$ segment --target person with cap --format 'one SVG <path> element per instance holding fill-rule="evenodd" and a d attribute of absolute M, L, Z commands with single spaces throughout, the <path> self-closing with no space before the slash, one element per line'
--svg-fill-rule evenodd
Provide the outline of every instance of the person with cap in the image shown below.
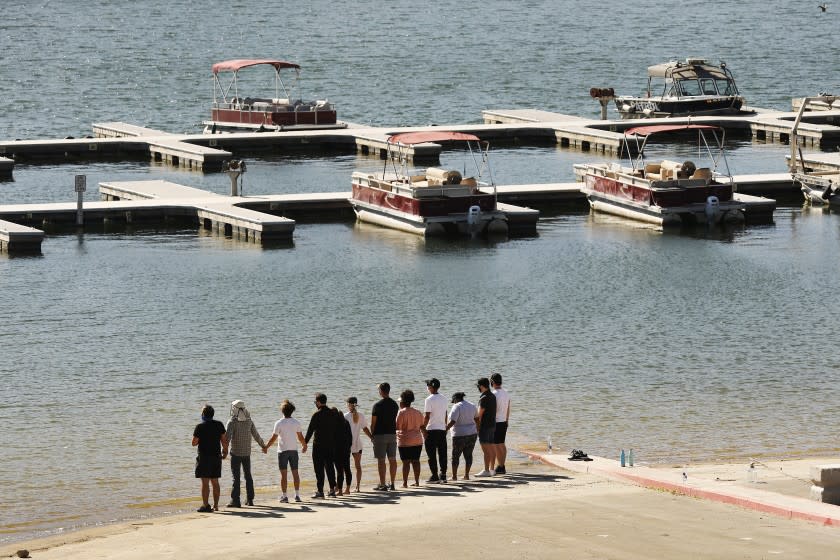
<path fill-rule="evenodd" d="M 226 427 L 227 436 L 230 447 L 230 465 L 232 477 L 231 499 L 226 507 L 241 507 L 240 496 L 240 474 L 244 472 L 246 491 L 247 505 L 252 506 L 255 494 L 250 461 L 252 439 L 258 443 L 263 450 L 265 447 L 265 443 L 258 432 L 254 423 L 251 419 L 250 414 L 242 400 L 236 400 L 231 403 L 230 418 Z"/>
<path fill-rule="evenodd" d="M 364 414 L 358 411 L 358 400 L 356 396 L 352 396 L 347 399 L 348 412 L 344 414 L 345 418 L 348 422 L 351 428 L 352 441 L 351 452 L 355 465 L 356 481 L 356 492 L 360 492 L 360 486 L 362 474 L 362 469 L 361 460 L 363 445 L 362 447 L 361 433 L 363 432 L 370 438 L 371 434 L 366 418 Z"/>
<path fill-rule="evenodd" d="M 390 383 L 384 382 L 377 386 L 381 399 L 374 404 L 371 414 L 370 437 L 373 444 L 373 452 L 377 462 L 380 485 L 374 487 L 374 490 L 382 491 L 395 490 L 394 483 L 397 469 L 396 454 L 397 450 L 396 431 L 396 417 L 400 407 L 390 396 Z M 386 456 L 389 463 L 390 477 L 390 487 L 386 482 Z"/>
<path fill-rule="evenodd" d="M 447 421 L 447 405 L 445 397 L 439 393 L 440 383 L 437 378 L 432 378 L 425 381 L 429 394 L 424 403 L 424 423 L 422 429 L 425 440 L 425 448 L 431 475 L 427 482 L 437 482 L 446 483 L 447 453 L 446 427 Z"/>
<path fill-rule="evenodd" d="M 447 425 L 447 430 L 452 430 L 452 480 L 456 481 L 458 477 L 458 469 L 462 452 L 465 464 L 464 480 L 470 480 L 470 471 L 473 460 L 473 452 L 477 437 L 477 430 L 475 420 L 477 410 L 474 404 L 465 399 L 465 393 L 457 392 L 452 395 L 451 401 L 453 405 L 449 415 L 449 421 Z"/>
<path fill-rule="evenodd" d="M 492 392 L 496 399 L 496 420 L 494 437 L 495 455 L 495 460 L 496 466 L 494 470 L 496 474 L 506 474 L 505 464 L 507 452 L 505 443 L 510 411 L 510 397 L 508 393 L 502 386 L 502 375 L 498 373 L 493 373 L 490 378 L 492 388 Z"/>
<path fill-rule="evenodd" d="M 322 393 L 316 393 L 314 403 L 317 409 L 311 418 L 304 440 L 307 445 L 314 436 L 312 448 L 312 459 L 316 477 L 316 483 L 317 491 L 313 494 L 312 498 L 324 498 L 324 485 L 325 473 L 330 489 L 328 495 L 335 498 L 336 477 L 335 468 L 335 457 L 336 439 L 338 435 L 338 428 L 336 415 L 327 405 L 327 396 Z"/>
<path fill-rule="evenodd" d="M 208 512 L 217 511 L 220 494 L 219 480 L 222 470 L 222 462 L 228 454 L 228 442 L 225 427 L 223 423 L 214 419 L 214 408 L 206 403 L 201 412 L 202 422 L 195 427 L 192 440 L 192 446 L 197 448 L 198 454 L 196 460 L 195 477 L 201 479 L 201 494 L 203 503 L 197 512 Z M 209 504 L 210 485 L 212 484 L 214 503 L 212 508 Z"/>
<path fill-rule="evenodd" d="M 307 444 L 303 436 L 300 422 L 291 416 L 296 408 L 294 404 L 288 400 L 284 400 L 280 407 L 283 418 L 275 423 L 272 436 L 263 448 L 264 454 L 276 439 L 278 443 L 278 465 L 280 473 L 281 491 L 280 503 L 289 503 L 287 492 L 287 470 L 291 469 L 295 493 L 294 502 L 301 502 L 299 491 L 300 487 L 298 441 L 302 446 L 302 452 L 305 453 L 307 449 Z"/>
<path fill-rule="evenodd" d="M 475 420 L 478 433 L 478 439 L 481 446 L 484 457 L 484 469 L 475 475 L 477 477 L 486 477 L 495 475 L 493 469 L 495 458 L 495 446 L 494 442 L 495 434 L 496 402 L 495 397 L 490 390 L 490 381 L 486 378 L 480 378 L 477 382 L 477 387 L 481 394 L 478 403 L 478 408 Z"/>

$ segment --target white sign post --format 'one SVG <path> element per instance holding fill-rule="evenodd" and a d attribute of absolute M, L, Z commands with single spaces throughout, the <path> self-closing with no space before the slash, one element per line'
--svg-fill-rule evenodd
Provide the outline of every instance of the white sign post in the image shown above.
<path fill-rule="evenodd" d="M 86 175 L 75 175 L 75 191 L 77 194 L 77 209 L 76 226 L 83 226 L 83 194 L 86 190 Z"/>

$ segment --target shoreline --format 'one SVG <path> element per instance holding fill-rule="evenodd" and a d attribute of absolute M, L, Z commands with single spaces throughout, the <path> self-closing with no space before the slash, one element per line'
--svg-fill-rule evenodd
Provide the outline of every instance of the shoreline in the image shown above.
<path fill-rule="evenodd" d="M 11 543 L 0 548 L 0 556 L 13 556 L 18 549 L 27 549 L 36 558 L 64 558 L 221 557 L 244 550 L 248 556 L 269 558 L 277 545 L 295 542 L 295 554 L 305 557 L 324 553 L 304 545 L 315 543 L 368 553 L 381 547 L 392 552 L 398 541 L 382 537 L 385 533 L 423 539 L 422 527 L 452 534 L 453 539 L 477 530 L 504 531 L 511 522 L 517 529 L 519 537 L 509 540 L 521 557 L 521 546 L 533 557 L 556 557 L 557 549 L 573 542 L 596 540 L 601 554 L 581 557 L 637 557 L 633 554 L 625 555 L 638 531 L 669 534 L 692 527 L 698 533 L 685 541 L 660 543 L 659 557 L 686 553 L 682 546 L 720 540 L 721 559 L 730 556 L 758 537 L 741 537 L 748 541 L 733 540 L 732 532 L 753 531 L 769 544 L 755 558 L 802 540 L 799 557 L 823 557 L 840 536 L 836 527 L 825 527 L 811 521 L 789 519 L 745 508 L 682 495 L 671 491 L 652 491 L 632 482 L 616 480 L 589 467 L 598 461 L 603 469 L 614 465 L 607 459 L 569 465 L 565 455 L 553 455 L 556 464 L 539 464 L 517 458 L 511 462 L 511 475 L 446 484 L 426 484 L 418 488 L 386 493 L 364 492 L 328 500 L 305 500 L 302 504 L 281 506 L 265 492 L 258 494 L 257 506 L 233 510 L 225 508 L 214 514 L 181 513 L 81 529 L 77 531 Z M 783 470 L 767 462 L 760 491 L 796 498 L 805 484 L 799 475 L 815 462 L 832 462 L 831 458 L 783 461 Z M 748 486 L 741 464 L 709 464 L 689 467 L 690 482 L 714 480 L 729 487 Z M 683 467 L 635 467 L 633 476 L 645 469 L 664 476 L 681 475 Z M 423 546 L 445 553 L 449 539 L 438 539 Z M 396 554 L 397 558 L 417 555 L 410 546 Z M 588 525 L 602 527 L 594 537 Z M 619 540 L 604 535 L 627 534 Z M 471 546 L 468 557 L 479 550 Z M 318 513 L 317 517 L 298 513 Z"/>

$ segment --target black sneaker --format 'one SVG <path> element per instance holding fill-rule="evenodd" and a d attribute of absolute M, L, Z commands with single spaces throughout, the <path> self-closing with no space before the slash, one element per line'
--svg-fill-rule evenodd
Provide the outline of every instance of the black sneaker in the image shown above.
<path fill-rule="evenodd" d="M 323 492 L 315 492 L 312 496 L 313 499 L 317 499 L 324 498 L 324 496 Z"/>
<path fill-rule="evenodd" d="M 394 491 L 396 490 L 394 484 L 391 484 L 386 488 L 390 491 Z"/>
<path fill-rule="evenodd" d="M 504 465 L 498 465 L 495 470 L 496 474 L 506 474 L 506 471 Z"/>
<path fill-rule="evenodd" d="M 440 481 L 440 480 L 437 475 L 433 475 L 429 478 L 428 478 L 426 482 L 429 483 L 435 483 Z"/>
<path fill-rule="evenodd" d="M 212 512 L 213 510 L 211 506 L 207 505 L 204 505 L 197 509 L 197 512 L 206 513 Z"/>
<path fill-rule="evenodd" d="M 330 491 L 327 495 L 328 497 L 335 498 L 336 496 L 336 495 L 335 491 Z"/>
<path fill-rule="evenodd" d="M 447 478 L 445 474 L 442 474 L 439 479 L 439 482 L 444 484 L 447 483 Z"/>
<path fill-rule="evenodd" d="M 240 508 L 241 506 L 240 502 L 232 501 L 228 503 L 226 507 L 236 508 Z"/>
<path fill-rule="evenodd" d="M 253 500 L 248 500 L 246 503 L 247 506 L 254 506 L 254 504 Z"/>

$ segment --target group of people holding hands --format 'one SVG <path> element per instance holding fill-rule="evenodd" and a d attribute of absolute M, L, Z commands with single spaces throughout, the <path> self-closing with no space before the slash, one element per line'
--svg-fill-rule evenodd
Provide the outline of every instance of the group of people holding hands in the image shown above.
<path fill-rule="evenodd" d="M 250 462 L 251 440 L 256 441 L 265 454 L 276 440 L 281 488 L 281 503 L 289 503 L 287 472 L 293 473 L 294 501 L 300 502 L 299 450 L 306 454 L 310 441 L 317 488 L 312 498 L 350 494 L 353 481 L 352 457 L 355 469 L 355 491 L 359 492 L 362 473 L 362 434 L 371 440 L 380 483 L 372 489 L 379 491 L 394 491 L 397 472 L 397 452 L 402 462 L 402 487 L 409 487 L 409 475 L 413 473 L 413 486 L 420 486 L 420 460 L 424 445 L 430 472 L 429 483 L 447 483 L 447 467 L 451 460 L 451 480 L 457 480 L 461 455 L 465 465 L 463 480 L 469 480 L 476 440 L 480 443 L 484 458 L 484 467 L 475 477 L 486 477 L 505 473 L 506 447 L 505 442 L 510 410 L 510 398 L 502 383 L 502 375 L 494 373 L 488 378 L 479 379 L 476 385 L 480 393 L 476 404 L 470 403 L 463 392 L 455 392 L 450 399 L 452 407 L 448 412 L 447 399 L 439 393 L 440 381 L 434 377 L 425 381 L 428 393 L 422 411 L 412 406 L 416 397 L 410 388 L 401 392 L 397 402 L 390 397 L 390 384 L 381 382 L 378 387 L 380 399 L 373 405 L 369 421 L 358 409 L 358 400 L 354 395 L 346 399 L 348 411 L 344 413 L 327 405 L 327 395 L 316 392 L 314 402 L 316 409 L 304 434 L 301 423 L 293 417 L 295 405 L 286 399 L 279 405 L 283 417 L 275 423 L 271 438 L 267 442 L 262 439 L 243 401 L 233 401 L 227 426 L 214 419 L 214 408 L 206 404 L 202 411 L 202 422 L 195 427 L 192 443 L 198 449 L 194 476 L 201 479 L 202 505 L 198 512 L 218 511 L 222 462 L 230 453 L 232 480 L 230 507 L 241 507 L 240 477 L 244 474 L 246 489 L 246 505 L 252 505 L 255 494 Z M 452 455 L 448 457 L 446 435 L 452 430 Z M 212 486 L 213 506 L 209 501 Z M 325 495 L 325 481 L 329 486 Z"/>

